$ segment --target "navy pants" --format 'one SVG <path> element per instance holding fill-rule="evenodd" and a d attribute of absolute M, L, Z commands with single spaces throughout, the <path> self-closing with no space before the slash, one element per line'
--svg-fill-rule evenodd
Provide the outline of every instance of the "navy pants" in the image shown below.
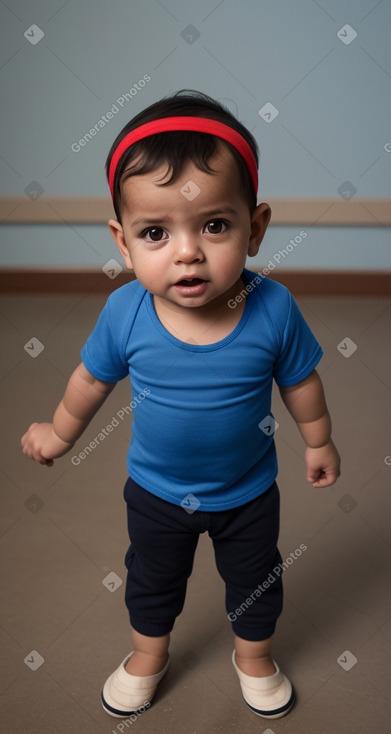
<path fill-rule="evenodd" d="M 226 609 L 234 633 L 243 639 L 253 641 L 265 640 L 274 633 L 276 622 L 282 610 L 281 557 L 277 547 L 279 528 L 279 491 L 276 483 L 257 498 L 239 507 L 219 512 L 196 511 L 191 513 L 148 492 L 129 478 L 125 484 L 124 497 L 127 504 L 129 538 L 131 543 L 125 557 L 125 564 L 128 570 L 125 597 L 132 627 L 145 636 L 161 636 L 170 632 L 184 605 L 187 581 L 192 572 L 194 556 L 200 533 L 207 531 L 213 543 L 217 569 L 226 585 Z"/>

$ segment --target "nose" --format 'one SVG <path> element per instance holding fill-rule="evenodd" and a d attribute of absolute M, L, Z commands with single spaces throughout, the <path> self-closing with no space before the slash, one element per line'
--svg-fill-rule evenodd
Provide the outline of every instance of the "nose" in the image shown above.
<path fill-rule="evenodd" d="M 204 258 L 204 256 L 198 239 L 196 235 L 188 233 L 182 233 L 178 238 L 175 248 L 175 263 L 186 263 L 201 262 Z"/>

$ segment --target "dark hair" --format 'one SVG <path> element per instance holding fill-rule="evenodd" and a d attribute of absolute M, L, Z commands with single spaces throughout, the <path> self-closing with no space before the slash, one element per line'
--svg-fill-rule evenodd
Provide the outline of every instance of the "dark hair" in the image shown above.
<path fill-rule="evenodd" d="M 184 165 L 190 160 L 201 170 L 211 174 L 215 173 L 207 163 L 215 152 L 219 142 L 227 146 L 232 153 L 237 164 L 243 196 L 248 201 L 250 213 L 256 208 L 257 199 L 247 166 L 242 157 L 232 145 L 209 133 L 186 131 L 168 131 L 145 138 L 132 145 L 120 158 L 115 175 L 113 190 L 113 204 L 118 221 L 120 222 L 121 183 L 131 176 L 144 174 L 157 169 L 165 162 L 168 166 L 168 170 L 172 172 L 171 179 L 161 185 L 168 185 L 174 182 L 181 173 Z M 138 114 L 123 128 L 112 145 L 106 161 L 106 173 L 108 177 L 110 163 L 113 153 L 123 138 L 132 130 L 145 123 L 161 118 L 173 116 L 199 116 L 219 121 L 226 124 L 241 134 L 251 147 L 258 166 L 258 146 L 253 136 L 231 113 L 224 105 L 205 94 L 197 91 L 184 89 L 161 99 Z"/>

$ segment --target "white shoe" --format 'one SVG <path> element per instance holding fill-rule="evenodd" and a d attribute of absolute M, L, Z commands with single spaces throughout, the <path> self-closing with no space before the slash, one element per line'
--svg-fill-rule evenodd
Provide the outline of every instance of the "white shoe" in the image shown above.
<path fill-rule="evenodd" d="M 250 676 L 242 672 L 238 667 L 235 660 L 235 649 L 231 660 L 238 675 L 244 700 L 248 706 L 253 712 L 262 717 L 271 719 L 283 717 L 292 708 L 295 699 L 293 689 L 291 684 L 284 674 L 282 674 L 276 662 L 273 661 L 276 671 L 273 675 L 265 677 L 260 677 Z"/>
<path fill-rule="evenodd" d="M 169 666 L 169 660 L 163 669 L 157 674 L 150 676 L 137 676 L 129 673 L 124 669 L 127 663 L 134 651 L 132 651 L 106 681 L 101 693 L 101 699 L 102 705 L 106 712 L 113 716 L 121 718 L 126 718 L 132 714 L 141 713 L 145 709 L 149 708 L 158 684 L 165 674 Z"/>

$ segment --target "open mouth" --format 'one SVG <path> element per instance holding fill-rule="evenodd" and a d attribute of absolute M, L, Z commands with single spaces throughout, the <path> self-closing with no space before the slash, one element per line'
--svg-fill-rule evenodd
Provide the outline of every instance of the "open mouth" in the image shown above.
<path fill-rule="evenodd" d="M 192 278 L 184 278 L 180 280 L 175 284 L 175 288 L 181 295 L 186 296 L 195 296 L 202 295 L 208 287 L 208 281 L 197 277 Z"/>
<path fill-rule="evenodd" d="M 202 279 L 198 278 L 193 278 L 191 279 L 183 279 L 177 282 L 176 285 L 185 286 L 189 287 L 201 284 L 201 283 L 206 282 Z"/>

